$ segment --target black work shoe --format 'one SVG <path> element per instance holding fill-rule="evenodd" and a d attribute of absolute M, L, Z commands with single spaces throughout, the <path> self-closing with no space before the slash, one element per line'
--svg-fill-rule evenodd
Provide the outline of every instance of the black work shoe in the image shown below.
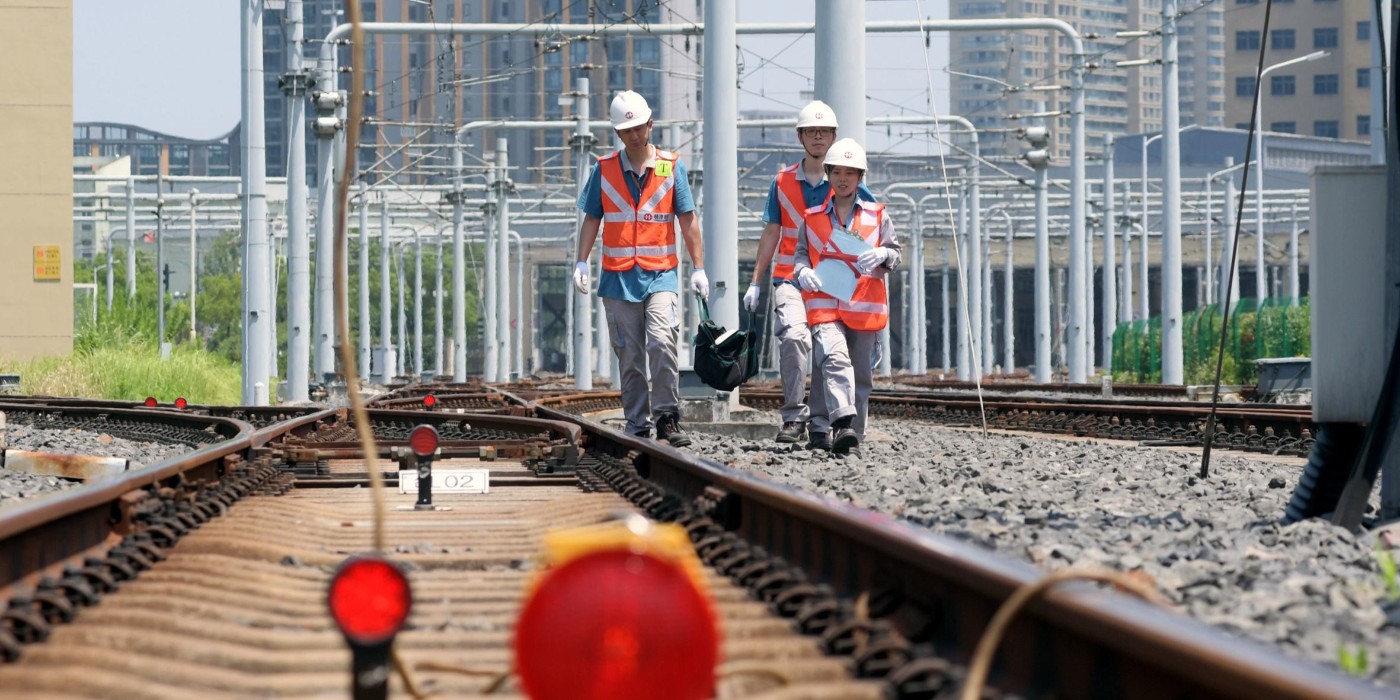
<path fill-rule="evenodd" d="M 800 441 L 805 431 L 806 427 L 805 423 L 801 421 L 785 421 L 775 439 L 777 443 L 789 444 L 796 443 Z"/>
<path fill-rule="evenodd" d="M 829 433 L 825 432 L 810 432 L 808 442 L 806 448 L 810 450 L 817 450 L 817 449 L 830 451 L 832 447 L 832 443 Z"/>
<path fill-rule="evenodd" d="M 852 428 L 839 428 L 834 431 L 831 450 L 833 454 L 840 455 L 846 455 L 854 451 L 858 452 L 860 440 L 858 435 Z"/>
<path fill-rule="evenodd" d="M 674 447 L 685 447 L 691 445 L 691 439 L 680 429 L 679 416 L 675 413 L 662 413 L 656 421 L 657 439 L 666 441 Z"/>
<path fill-rule="evenodd" d="M 632 436 L 637 437 L 643 439 L 651 439 L 651 431 L 649 428 L 636 431 L 631 433 Z"/>

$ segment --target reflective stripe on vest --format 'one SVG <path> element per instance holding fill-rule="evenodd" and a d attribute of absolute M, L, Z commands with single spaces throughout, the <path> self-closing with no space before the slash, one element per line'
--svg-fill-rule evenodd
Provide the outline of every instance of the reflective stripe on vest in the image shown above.
<path fill-rule="evenodd" d="M 781 169 L 776 177 L 776 194 L 780 209 L 780 238 L 777 247 L 773 272 L 774 279 L 782 280 L 791 279 L 794 269 L 798 230 L 803 217 L 804 206 L 799 206 L 798 202 L 805 205 L 805 199 L 797 173 L 801 165 L 801 161 Z"/>
<path fill-rule="evenodd" d="M 889 310 L 886 288 L 882 278 L 862 275 L 858 281 L 850 303 L 820 292 L 803 292 L 809 326 L 839 320 L 849 328 L 860 331 L 877 331 L 887 326 Z M 830 241 L 833 231 L 832 219 L 826 205 L 808 209 L 805 216 L 810 267 L 815 268 L 825 252 L 832 248 Z M 856 217 L 851 232 L 873 246 L 878 246 L 881 225 L 884 214 L 882 205 L 862 202 L 860 215 Z"/>
<path fill-rule="evenodd" d="M 648 270 L 667 270 L 676 268 L 679 263 L 677 243 L 673 224 L 676 220 L 673 192 L 675 185 L 675 154 L 657 148 L 655 152 L 655 161 L 671 161 L 671 173 L 664 177 L 657 176 L 654 168 L 639 196 L 640 204 L 634 206 L 623 170 L 620 150 L 599 158 L 598 163 L 603 209 L 602 227 L 603 233 L 602 256 L 603 269 L 610 271 L 626 271 L 637 265 Z"/>

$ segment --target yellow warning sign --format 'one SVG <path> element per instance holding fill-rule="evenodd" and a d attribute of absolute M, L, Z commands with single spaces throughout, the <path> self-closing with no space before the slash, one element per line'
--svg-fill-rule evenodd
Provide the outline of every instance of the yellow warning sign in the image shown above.
<path fill-rule="evenodd" d="M 34 246 L 34 273 L 33 280 L 38 281 L 60 281 L 62 277 L 61 247 L 56 245 L 48 246 Z"/>

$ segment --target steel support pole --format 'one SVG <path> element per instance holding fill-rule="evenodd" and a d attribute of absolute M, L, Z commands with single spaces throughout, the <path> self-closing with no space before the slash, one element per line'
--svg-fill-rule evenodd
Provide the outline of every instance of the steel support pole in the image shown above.
<path fill-rule="evenodd" d="M 287 398 L 291 401 L 306 401 L 309 397 L 311 326 L 310 235 L 308 231 L 305 128 L 306 102 L 302 93 L 305 84 L 296 84 L 302 77 L 302 48 L 304 33 L 302 0 L 288 0 L 286 7 L 287 39 L 285 48 L 287 73 L 284 88 L 287 100 L 287 201 L 286 205 L 288 248 L 287 335 Z"/>
<path fill-rule="evenodd" d="M 1082 384 L 1087 378 L 1086 355 L 1087 344 L 1085 340 L 1088 332 L 1086 314 L 1089 304 L 1086 297 L 1085 262 L 1088 257 L 1086 229 L 1087 213 L 1085 203 L 1087 189 L 1084 88 L 1085 58 L 1083 46 L 1077 41 L 1071 72 L 1071 97 L 1070 118 L 1071 124 L 1070 229 L 1069 254 L 1070 260 L 1068 314 L 1069 382 Z"/>
<path fill-rule="evenodd" d="M 1205 243 L 1205 280 L 1204 297 L 1206 306 L 1215 302 L 1215 290 L 1216 272 L 1213 260 L 1213 184 L 1213 178 L 1208 175 L 1205 179 L 1204 187 L 1205 191 L 1205 201 L 1204 205 L 1205 215 L 1204 229 Z"/>
<path fill-rule="evenodd" d="M 199 191 L 193 188 L 189 192 L 190 207 L 189 212 L 189 242 L 190 246 L 189 257 L 189 268 L 190 272 L 189 289 L 190 320 L 189 340 L 193 346 L 198 341 L 196 308 L 197 294 L 198 250 L 197 217 L 198 197 Z"/>
<path fill-rule="evenodd" d="M 589 294 L 572 293 L 572 328 L 574 387 L 579 390 L 591 390 L 593 386 L 593 372 L 592 299 Z M 578 198 L 582 196 L 592 165 L 589 157 L 594 139 L 589 129 L 591 92 L 589 78 L 581 77 L 576 80 L 576 93 L 574 102 L 576 123 L 573 142 L 576 171 L 576 188 Z M 576 216 L 575 233 L 571 251 L 577 251 L 577 237 L 583 222 L 583 213 L 580 209 Z M 600 347 L 600 352 L 607 350 L 605 345 Z"/>
<path fill-rule="evenodd" d="M 703 226 L 704 266 L 710 284 L 709 307 L 713 321 L 726 328 L 740 328 L 738 299 L 745 287 L 738 286 L 738 136 L 737 63 L 736 0 L 707 0 L 704 4 L 704 92 L 703 115 L 705 122 L 702 187 L 705 206 Z M 819 45 L 823 32 L 834 29 L 842 34 L 842 40 L 832 42 L 830 55 L 842 54 L 859 67 L 853 83 L 843 84 L 835 94 L 827 91 L 835 74 L 818 59 L 815 71 L 817 97 L 825 95 L 841 121 L 859 138 L 863 133 L 864 32 L 849 32 L 850 26 L 863 26 L 863 3 L 853 0 L 835 0 L 818 4 L 816 29 Z M 860 25 L 830 25 L 830 16 L 824 29 L 823 17 L 840 8 L 849 19 L 852 5 L 858 14 Z"/>
<path fill-rule="evenodd" d="M 1255 221 L 1256 228 L 1255 239 L 1255 289 L 1256 303 L 1262 306 L 1263 301 L 1268 298 L 1267 271 L 1264 253 L 1265 225 L 1264 192 L 1264 173 L 1267 160 L 1263 147 L 1263 136 L 1264 126 L 1262 114 L 1262 92 L 1260 99 L 1256 100 L 1254 144 L 1253 150 L 1256 155 L 1256 171 L 1254 179 Z"/>
<path fill-rule="evenodd" d="M 424 369 L 423 336 L 423 317 L 424 311 L 423 298 L 423 255 L 421 235 L 416 227 L 413 233 L 414 258 L 413 329 L 413 359 L 414 381 L 421 380 Z"/>
<path fill-rule="evenodd" d="M 1047 168 L 1036 168 L 1035 173 L 1035 296 L 1035 382 L 1043 384 L 1051 382 L 1050 290 Z"/>
<path fill-rule="evenodd" d="M 970 381 L 973 376 L 970 357 L 975 353 L 969 346 L 969 332 L 968 285 L 966 281 L 966 271 L 971 267 L 965 257 L 959 256 L 957 271 L 959 283 L 957 287 L 957 302 L 954 321 L 956 330 L 957 376 L 960 381 Z M 968 191 L 965 181 L 959 188 L 956 229 L 954 233 L 959 244 L 955 247 L 955 253 L 962 253 L 968 249 L 965 244 L 968 218 Z"/>
<path fill-rule="evenodd" d="M 497 337 L 498 287 L 497 279 L 498 256 L 496 247 L 500 239 L 496 232 L 496 213 L 498 188 L 493 185 L 487 186 L 482 220 L 485 241 L 484 266 L 484 318 L 481 325 L 484 333 L 484 351 L 483 380 L 487 382 L 500 382 L 498 372 L 501 362 Z M 495 165 L 496 155 L 493 151 L 484 155 L 484 160 L 493 180 L 499 175 Z"/>
<path fill-rule="evenodd" d="M 380 319 L 379 326 L 381 346 L 380 381 L 387 384 L 395 374 L 393 351 L 392 310 L 391 295 L 392 276 L 391 272 L 390 215 L 387 198 L 381 197 L 380 228 Z"/>
<path fill-rule="evenodd" d="M 1182 321 L 1183 287 L 1180 197 L 1181 193 L 1177 13 L 1177 0 L 1163 0 L 1162 8 L 1164 42 L 1163 47 L 1163 220 L 1161 282 L 1162 325 L 1161 370 L 1163 383 L 1169 385 L 1184 384 L 1184 354 Z"/>
<path fill-rule="evenodd" d="M 396 370 L 395 375 L 401 377 L 407 374 L 406 370 L 408 349 L 405 290 L 406 284 L 406 276 L 404 268 L 404 258 L 407 241 L 399 248 L 394 258 L 395 273 L 397 278 L 397 349 L 395 366 Z"/>
<path fill-rule="evenodd" d="M 982 212 L 980 206 L 979 163 L 974 159 L 969 169 L 967 226 L 965 236 L 968 246 L 964 249 L 967 259 L 964 266 L 967 270 L 967 311 L 971 334 L 969 353 L 973 375 L 980 379 L 989 368 L 986 341 L 989 337 L 983 330 L 983 275 L 981 229 Z"/>
<path fill-rule="evenodd" d="M 453 205 L 453 240 L 452 244 L 453 260 L 453 351 L 452 374 L 453 381 L 458 383 L 466 381 L 466 282 L 464 212 L 464 192 L 462 179 L 463 167 L 462 145 L 454 143 L 452 151 L 453 179 L 455 199 Z"/>
<path fill-rule="evenodd" d="M 1233 174 L 1227 174 L 1225 181 L 1225 192 L 1223 200 L 1222 235 L 1222 253 L 1220 257 L 1220 277 L 1222 290 L 1220 310 L 1222 315 L 1228 313 L 1238 302 L 1242 291 L 1239 286 L 1239 267 L 1236 261 L 1238 253 L 1236 246 L 1236 192 Z M 1228 169 L 1234 165 L 1234 158 L 1227 157 L 1225 163 Z M 1226 294 L 1230 295 L 1229 304 L 1225 304 Z"/>
<path fill-rule="evenodd" d="M 1014 303 L 1014 228 L 1010 215 L 1003 210 L 1007 223 L 1005 259 L 1004 263 L 1003 322 L 1003 371 L 1008 374 L 1014 373 L 1015 368 Z"/>
<path fill-rule="evenodd" d="M 945 376 L 951 371 L 950 321 L 949 317 L 950 313 L 949 305 L 950 287 L 948 246 L 945 238 L 942 247 L 941 290 L 941 338 L 942 370 Z"/>
<path fill-rule="evenodd" d="M 1103 193 L 1104 197 L 1103 282 L 1103 315 L 1101 333 L 1102 366 L 1105 372 L 1112 377 L 1113 340 L 1118 322 L 1116 226 L 1116 186 L 1114 168 L 1114 139 L 1111 134 L 1106 137 L 1104 157 L 1104 172 Z"/>
<path fill-rule="evenodd" d="M 914 373 L 918 375 L 926 375 L 928 366 L 927 347 L 927 305 L 925 247 L 923 219 L 921 210 L 913 237 L 917 248 L 915 263 L 916 270 L 913 282 L 916 292 L 914 303 L 914 326 L 915 362 Z"/>
<path fill-rule="evenodd" d="M 362 179 L 359 184 L 359 241 L 360 247 L 358 260 L 359 280 L 357 295 L 357 303 L 359 312 L 358 325 L 358 373 L 362 382 L 370 378 L 372 361 L 371 348 L 372 337 L 371 324 L 370 278 L 369 190 L 367 184 Z"/>
<path fill-rule="evenodd" d="M 979 275 L 982 281 L 982 295 L 980 300 L 981 316 L 981 322 L 982 366 L 986 372 L 990 372 L 995 362 L 995 348 L 993 338 L 993 277 L 991 263 L 991 250 L 990 225 L 983 229 L 987 231 L 986 238 L 982 243 L 979 255 L 982 262 Z M 980 221 L 980 208 L 974 208 L 979 213 L 978 217 Z M 983 236 L 979 232 L 978 239 Z"/>
<path fill-rule="evenodd" d="M 815 21 L 816 45 L 822 47 L 815 55 L 814 85 L 816 97 L 831 106 L 840 124 L 842 132 L 862 145 L 866 145 L 866 82 L 866 32 L 850 31 L 855 27 L 865 26 L 865 0 L 826 0 L 815 5 Z M 707 83 L 705 93 L 708 100 L 713 91 Z M 706 130 L 710 132 L 712 120 L 706 119 Z M 733 27 L 732 13 L 727 26 Z M 706 27 L 710 26 L 708 13 Z"/>
<path fill-rule="evenodd" d="M 242 0 L 242 80 L 243 102 L 241 125 L 241 159 L 244 198 L 242 212 L 245 240 L 243 268 L 249 277 L 245 282 L 243 317 L 244 327 L 243 352 L 243 402 L 252 405 L 267 405 L 269 392 L 267 384 L 270 374 L 268 352 L 271 334 L 270 325 L 274 323 L 266 278 L 270 258 L 267 230 L 267 206 L 265 188 L 264 104 L 263 45 L 263 0 Z"/>
<path fill-rule="evenodd" d="M 335 214 L 334 192 L 335 148 L 333 132 L 317 128 L 317 180 L 318 204 L 316 218 L 314 293 L 312 312 L 313 375 L 320 379 L 334 372 L 334 308 L 333 289 L 334 249 L 333 245 Z M 334 91 L 333 80 L 323 77 L 319 90 L 323 93 Z"/>
<path fill-rule="evenodd" d="M 497 206 L 496 244 L 497 262 L 496 276 L 498 309 L 496 315 L 498 351 L 497 381 L 510 381 L 512 334 L 509 252 L 509 175 L 508 138 L 500 137 L 496 140 L 497 162 L 497 185 L 499 190 Z"/>
<path fill-rule="evenodd" d="M 516 260 L 514 300 L 514 317 L 517 330 L 512 344 L 514 361 L 514 368 L 517 379 L 524 378 L 526 374 L 524 356 L 524 340 L 525 326 L 524 302 L 525 294 L 524 289 L 525 281 L 524 252 L 525 254 L 523 239 L 513 231 L 509 233 L 516 243 L 515 260 Z M 538 337 L 532 325 L 531 339 L 538 345 Z M 538 314 L 531 314 L 533 319 Z"/>
<path fill-rule="evenodd" d="M 1131 181 L 1125 183 L 1125 226 L 1123 234 L 1123 248 L 1121 268 L 1122 283 L 1120 289 L 1121 293 L 1120 306 L 1122 317 L 1125 322 L 1132 322 L 1135 316 L 1133 303 L 1134 273 L 1132 241 L 1133 226 L 1130 215 L 1126 213 L 1131 202 Z"/>
<path fill-rule="evenodd" d="M 114 300 L 114 272 L 112 238 L 116 229 L 109 229 L 107 236 L 106 281 L 106 312 L 111 313 Z M 131 231 L 129 228 L 127 231 L 129 239 L 131 236 Z"/>
<path fill-rule="evenodd" d="M 1137 316 L 1140 320 L 1146 320 L 1150 318 L 1149 263 L 1150 265 L 1149 244 L 1149 203 L 1148 148 L 1151 142 L 1161 137 L 1161 133 L 1143 141 L 1142 152 L 1142 193 L 1140 225 L 1140 254 L 1138 278 L 1139 298 L 1137 307 L 1138 311 Z"/>
<path fill-rule="evenodd" d="M 126 183 L 126 218 L 128 242 L 127 249 L 126 271 L 128 294 L 129 301 L 135 299 L 136 293 L 137 266 L 136 243 L 137 238 L 136 229 L 135 178 L 128 175 Z"/>
<path fill-rule="evenodd" d="M 1300 285 L 1299 254 L 1298 246 L 1299 240 L 1298 206 L 1295 199 L 1291 208 L 1291 222 L 1289 244 L 1288 267 L 1288 287 L 1291 298 L 1291 306 L 1298 307 L 1300 303 L 1301 289 Z"/>
<path fill-rule="evenodd" d="M 158 349 L 163 357 L 166 338 L 165 297 L 167 292 L 163 248 L 164 250 L 164 181 L 163 174 L 157 173 L 156 228 L 155 242 L 156 254 L 156 277 L 158 324 Z M 265 279 L 260 276 L 254 279 L 260 280 Z M 245 344 L 248 342 L 245 332 Z M 261 269 L 265 271 L 265 265 Z M 252 241 L 250 236 L 247 240 Z M 245 304 L 249 302 L 245 299 Z"/>
<path fill-rule="evenodd" d="M 443 232 L 439 231 L 436 236 L 435 245 L 435 263 L 434 344 L 434 378 L 441 377 L 444 371 L 443 355 L 444 351 L 444 322 L 445 318 L 444 297 L 444 266 L 443 255 L 444 251 L 443 238 Z"/>

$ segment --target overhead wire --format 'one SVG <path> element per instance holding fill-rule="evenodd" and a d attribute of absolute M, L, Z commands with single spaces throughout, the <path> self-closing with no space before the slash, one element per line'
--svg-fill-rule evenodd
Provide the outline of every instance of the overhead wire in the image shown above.
<path fill-rule="evenodd" d="M 1234 237 L 1230 260 L 1229 272 L 1223 281 L 1225 286 L 1221 309 L 1223 313 L 1212 392 L 1211 405 L 1204 432 L 1204 441 L 1199 476 L 1203 479 L 1208 477 L 1210 460 L 1219 405 L 1224 353 L 1228 333 L 1235 274 L 1238 263 L 1245 197 L 1239 197 L 1236 206 Z M 1255 131 L 1262 126 L 1256 122 L 1261 113 L 1259 107 L 1262 96 L 1262 78 L 1270 24 L 1273 0 L 1264 0 L 1264 14 L 1254 82 L 1254 88 L 1249 129 L 1242 173 L 1242 191 L 1248 191 L 1253 164 L 1256 156 L 1253 152 Z M 1262 229 L 1256 233 L 1263 237 Z M 1260 153 L 1258 157 L 1262 159 L 1264 154 Z M 1262 259 L 1260 265 L 1262 274 Z"/>

